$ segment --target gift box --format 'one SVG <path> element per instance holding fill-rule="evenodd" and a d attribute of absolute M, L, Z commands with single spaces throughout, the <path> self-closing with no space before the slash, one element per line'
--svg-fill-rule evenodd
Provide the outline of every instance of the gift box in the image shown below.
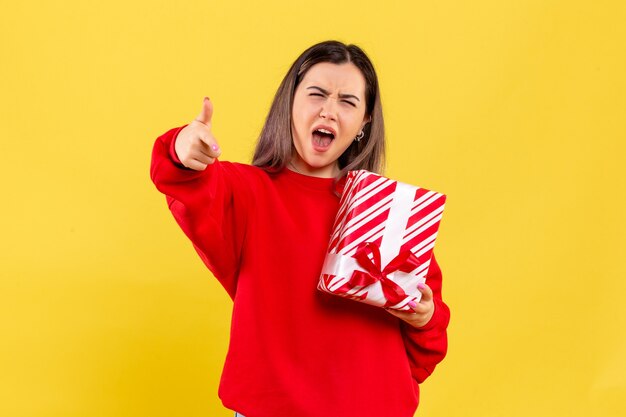
<path fill-rule="evenodd" d="M 444 194 L 395 181 L 368 171 L 362 170 L 348 172 L 318 286 L 319 290 L 377 306 L 401 310 L 409 310 L 408 302 L 419 302 L 421 294 L 416 285 L 425 282 L 446 198 Z"/>

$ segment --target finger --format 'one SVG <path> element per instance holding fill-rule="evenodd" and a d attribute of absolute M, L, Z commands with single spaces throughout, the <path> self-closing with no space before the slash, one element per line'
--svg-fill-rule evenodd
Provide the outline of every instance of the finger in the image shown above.
<path fill-rule="evenodd" d="M 201 145 L 196 148 L 199 152 L 213 158 L 218 158 L 221 154 L 221 149 L 217 143 L 212 140 L 208 138 L 204 138 L 200 137 Z"/>
<path fill-rule="evenodd" d="M 202 135 L 198 137 L 198 142 L 192 146 L 192 150 L 197 151 L 206 155 L 210 157 L 215 158 L 221 155 L 221 150 L 215 139 L 212 135 L 206 136 Z"/>
<path fill-rule="evenodd" d="M 221 150 L 219 146 L 216 142 L 212 141 L 206 141 L 202 141 L 207 145 L 204 150 L 205 150 L 208 155 L 214 158 L 218 158 L 221 154 Z"/>
<path fill-rule="evenodd" d="M 419 308 L 419 304 L 414 300 L 412 300 L 408 302 L 408 306 L 411 310 L 412 314 L 413 313 L 417 312 Z"/>
<path fill-rule="evenodd" d="M 204 171 L 208 165 L 209 164 L 203 163 L 195 159 L 191 159 L 191 160 L 186 163 L 188 164 L 185 164 L 186 167 L 197 171 Z"/>
<path fill-rule="evenodd" d="M 206 125 L 210 127 L 211 122 L 213 113 L 213 105 L 209 98 L 205 96 L 203 103 L 202 109 L 198 115 L 194 120 Z"/>
<path fill-rule="evenodd" d="M 215 151 L 211 149 L 214 142 L 206 138 L 198 137 L 199 141 L 193 146 L 191 150 L 194 155 L 191 156 L 200 155 L 205 155 L 208 157 L 215 157 Z"/>
<path fill-rule="evenodd" d="M 210 158 L 214 157 L 210 154 L 210 147 L 203 142 L 195 149 L 194 155 L 193 153 L 192 157 L 204 155 L 205 156 Z"/>
<path fill-rule="evenodd" d="M 424 283 L 420 283 L 419 285 L 418 283 L 418 290 L 422 293 L 422 297 L 420 301 L 421 302 L 429 302 L 433 300 L 433 293 L 430 287 Z"/>
<path fill-rule="evenodd" d="M 189 159 L 194 159 L 202 163 L 207 164 L 212 164 L 216 158 L 212 156 L 201 151 L 194 151 L 189 154 Z"/>
<path fill-rule="evenodd" d="M 411 308 L 411 313 L 420 315 L 428 313 L 431 307 L 430 308 L 430 304 L 431 303 L 427 304 L 420 302 L 421 303 L 417 303 L 412 307 Z"/>

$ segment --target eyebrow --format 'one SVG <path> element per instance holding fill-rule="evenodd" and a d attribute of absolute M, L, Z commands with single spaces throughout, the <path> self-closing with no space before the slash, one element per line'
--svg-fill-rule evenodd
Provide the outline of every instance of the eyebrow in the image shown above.
<path fill-rule="evenodd" d="M 357 96 L 349 94 L 339 94 L 339 98 L 353 98 L 360 102 L 360 100 Z M 323 93 L 327 95 L 329 94 L 329 92 L 322 88 L 317 86 L 310 86 L 312 87 L 307 87 L 307 89 L 314 89 L 318 90 Z"/>

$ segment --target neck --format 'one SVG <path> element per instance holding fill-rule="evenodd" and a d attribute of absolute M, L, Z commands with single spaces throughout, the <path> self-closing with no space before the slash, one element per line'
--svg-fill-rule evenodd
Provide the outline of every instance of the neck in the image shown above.
<path fill-rule="evenodd" d="M 295 172 L 305 175 L 310 176 L 322 178 L 333 178 L 338 175 L 340 170 L 337 161 L 333 164 L 323 167 L 318 168 L 310 166 L 297 155 L 288 163 L 288 168 Z"/>

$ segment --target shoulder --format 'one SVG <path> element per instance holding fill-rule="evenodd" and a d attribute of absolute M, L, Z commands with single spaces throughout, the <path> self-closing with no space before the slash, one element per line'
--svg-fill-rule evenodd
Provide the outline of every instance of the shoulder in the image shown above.
<path fill-rule="evenodd" d="M 232 170 L 244 175 L 254 176 L 258 176 L 265 172 L 264 170 L 256 166 L 251 165 L 246 163 L 227 161 L 219 160 L 219 163 L 226 169 Z"/>
<path fill-rule="evenodd" d="M 249 164 L 237 162 L 223 161 L 217 161 L 217 163 L 220 167 L 222 171 L 228 175 L 235 176 L 246 181 L 268 181 L 273 177 L 263 169 Z"/>
<path fill-rule="evenodd" d="M 245 163 L 225 161 L 216 161 L 217 167 L 225 183 L 229 185 L 234 191 L 253 199 L 262 198 L 264 194 L 269 193 L 277 188 L 281 188 L 279 183 L 276 181 L 278 177 L 275 173 L 269 172 L 262 168 Z"/>

